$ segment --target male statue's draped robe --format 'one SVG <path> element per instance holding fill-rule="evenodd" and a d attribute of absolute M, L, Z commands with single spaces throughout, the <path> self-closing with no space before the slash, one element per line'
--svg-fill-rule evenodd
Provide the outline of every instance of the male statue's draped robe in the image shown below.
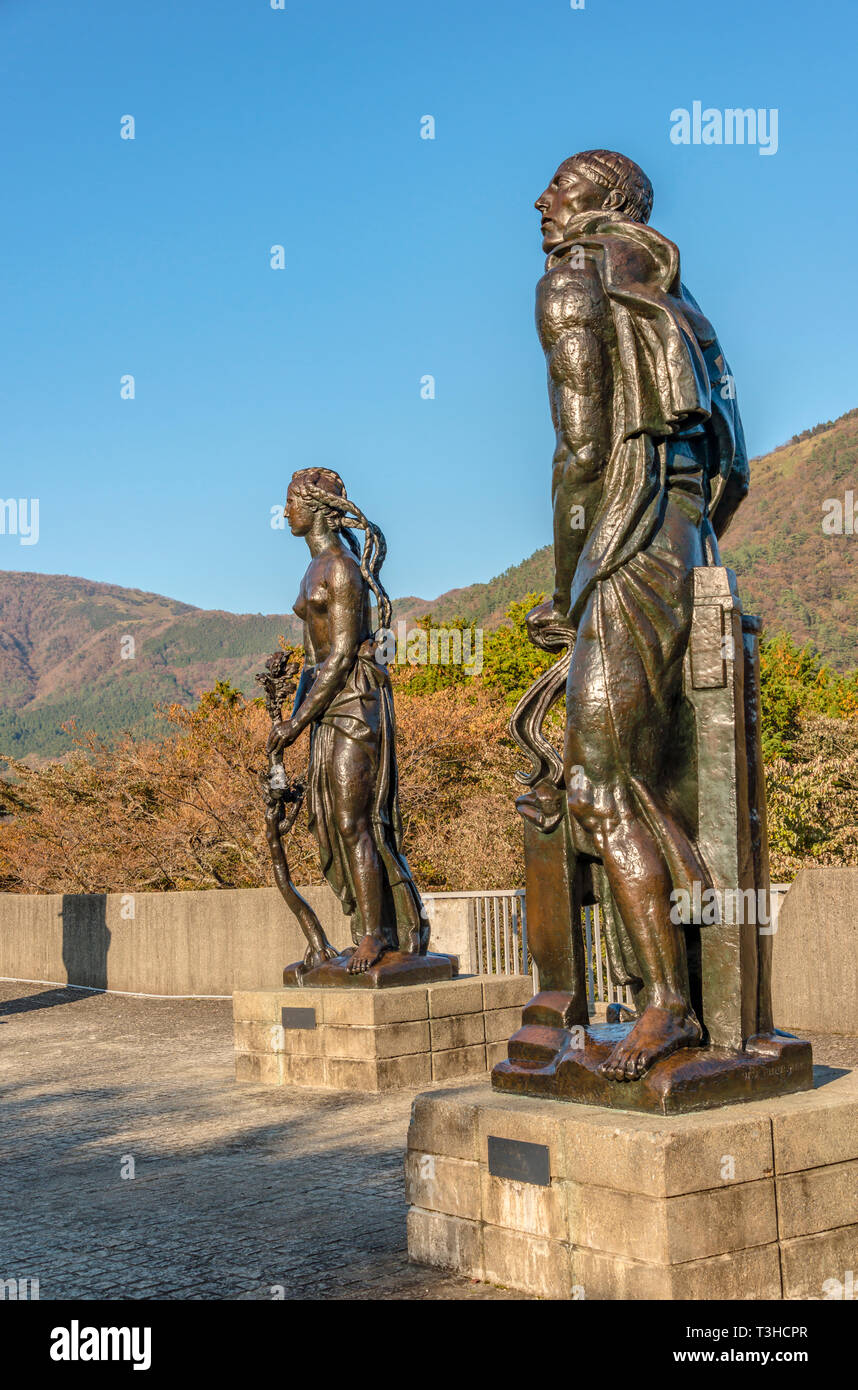
<path fill-rule="evenodd" d="M 568 225 L 565 242 L 547 256 L 545 286 L 552 270 L 565 262 L 582 266 L 582 275 L 596 276 L 610 310 L 604 350 L 611 365 L 609 392 L 610 441 L 599 504 L 585 523 L 586 538 L 570 581 L 568 622 L 577 631 L 567 685 L 567 788 L 574 775 L 577 793 L 570 800 L 570 824 L 576 851 L 598 863 L 599 853 L 587 808 L 613 787 L 623 786 L 658 842 L 675 888 L 691 893 L 695 880 L 705 887 L 710 879 L 694 838 L 694 827 L 679 803 L 671 743 L 680 711 L 683 660 L 691 628 L 694 566 L 719 562 L 716 539 L 748 489 L 748 464 L 732 378 L 712 326 L 681 283 L 678 248 L 654 230 L 614 212 L 582 212 Z M 605 893 L 604 926 L 614 981 L 632 983 L 641 977 L 628 931 Z M 562 519 L 556 561 L 562 571 Z"/>

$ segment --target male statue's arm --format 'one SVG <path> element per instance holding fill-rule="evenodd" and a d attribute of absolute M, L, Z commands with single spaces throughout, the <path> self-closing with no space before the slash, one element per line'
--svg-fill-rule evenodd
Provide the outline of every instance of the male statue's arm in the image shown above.
<path fill-rule="evenodd" d="M 552 478 L 555 584 L 552 602 L 556 612 L 568 618 L 570 606 L 570 591 L 580 557 L 602 494 L 603 474 L 608 452 L 606 418 L 611 406 L 603 398 L 603 382 L 599 370 L 601 362 L 587 333 L 576 333 L 577 363 L 591 362 L 594 369 L 589 378 L 589 389 L 576 389 L 575 384 L 563 383 L 558 392 L 562 414 L 562 440 L 554 456 Z M 586 380 L 583 369 L 580 378 Z"/>
<path fill-rule="evenodd" d="M 599 327 L 599 316 L 593 311 L 590 296 L 584 293 L 576 298 L 574 320 L 558 340 L 548 359 L 550 396 L 558 442 L 553 461 L 552 486 L 555 584 L 552 599 L 534 610 L 529 626 L 532 637 L 542 636 L 544 646 L 552 628 L 569 630 L 570 593 L 577 565 L 601 498 L 604 470 L 610 447 L 611 404 L 610 375 Z"/>

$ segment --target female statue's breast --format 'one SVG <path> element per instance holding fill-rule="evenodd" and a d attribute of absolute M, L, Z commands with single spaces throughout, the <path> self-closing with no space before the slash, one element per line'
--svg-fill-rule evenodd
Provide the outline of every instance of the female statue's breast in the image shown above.
<path fill-rule="evenodd" d="M 329 595 L 327 585 L 319 579 L 314 580 L 311 575 L 311 583 L 305 581 L 293 606 L 293 611 L 304 621 L 308 621 L 313 614 L 323 614 L 327 612 L 329 604 Z"/>

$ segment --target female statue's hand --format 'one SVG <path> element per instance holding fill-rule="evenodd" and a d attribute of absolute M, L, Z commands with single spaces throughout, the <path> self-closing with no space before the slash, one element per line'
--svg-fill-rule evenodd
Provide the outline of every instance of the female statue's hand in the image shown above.
<path fill-rule="evenodd" d="M 292 744 L 297 738 L 300 732 L 292 718 L 284 721 L 279 721 L 273 725 L 267 741 L 267 752 L 276 754 Z"/>

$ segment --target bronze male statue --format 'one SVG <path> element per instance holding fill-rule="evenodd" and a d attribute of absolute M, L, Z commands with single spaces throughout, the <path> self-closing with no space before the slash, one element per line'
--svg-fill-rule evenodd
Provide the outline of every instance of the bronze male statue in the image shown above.
<path fill-rule="evenodd" d="M 570 901 L 600 901 L 612 978 L 633 988 L 638 1011 L 632 1025 L 608 1029 L 587 1099 L 620 1105 L 604 1082 L 634 1083 L 682 1049 L 696 1049 L 709 1034 L 689 976 L 688 941 L 700 940 L 675 911 L 678 897 L 697 902 L 713 880 L 698 838 L 698 796 L 708 776 L 717 786 L 729 776 L 727 766 L 700 764 L 683 685 L 696 594 L 705 591 L 705 567 L 721 567 L 717 541 L 748 489 L 748 466 L 733 380 L 712 326 L 681 282 L 678 248 L 648 225 L 653 199 L 651 182 L 633 160 L 608 150 L 591 150 L 565 160 L 536 202 L 547 260 L 536 298 L 536 327 L 546 356 L 551 413 L 556 435 L 552 482 L 555 570 L 554 596 L 528 615 L 530 638 L 547 650 L 569 649 L 566 658 L 526 696 L 511 726 L 537 768 L 518 807 L 539 833 L 526 832 L 529 928 L 534 897 L 534 948 L 543 989 L 494 1079 L 502 1087 L 556 1095 L 548 1075 L 578 1076 L 567 1027 L 587 1024 L 582 947 L 577 939 L 566 951 L 560 921 Z M 541 720 L 567 671 L 564 767 L 551 774 L 553 754 L 539 734 Z M 769 1028 L 764 998 L 769 978 L 753 956 L 761 1003 L 745 1009 L 745 1027 L 728 1036 L 732 1047 Z M 745 861 L 766 878 L 764 800 L 753 853 L 745 830 Z M 742 618 L 737 599 L 738 652 L 714 643 L 718 685 L 727 661 L 742 663 Z M 556 837 L 563 831 L 570 873 L 557 876 Z M 794 1072 L 808 1085 L 809 1047 Z M 749 653 L 746 676 L 735 678 L 751 692 L 753 660 Z M 753 1038 L 745 1069 L 758 1068 Z M 781 1048 L 766 1037 L 767 1058 Z M 563 1082 L 573 1100 L 578 1081 Z M 755 737 L 750 718 L 747 760 Z"/>
<path fill-rule="evenodd" d="M 597 149 L 566 160 L 536 202 L 548 261 L 537 291 L 537 326 L 547 359 L 550 402 L 557 437 L 552 478 L 556 572 L 554 598 L 530 615 L 533 635 L 550 642 L 552 627 L 569 625 L 576 634 L 567 687 L 566 781 L 573 834 L 579 847 L 600 857 L 619 913 L 626 959 L 635 962 L 648 999 L 641 1017 L 603 1066 L 615 1081 L 636 1077 L 660 1058 L 700 1039 L 700 1026 L 691 1005 L 683 930 L 670 919 L 672 888 L 708 882 L 701 856 L 662 795 L 691 616 L 691 570 L 702 564 L 748 487 L 748 471 L 741 426 L 727 366 L 713 329 L 680 283 L 677 248 L 647 225 L 654 195 L 644 172 L 625 156 Z"/>

